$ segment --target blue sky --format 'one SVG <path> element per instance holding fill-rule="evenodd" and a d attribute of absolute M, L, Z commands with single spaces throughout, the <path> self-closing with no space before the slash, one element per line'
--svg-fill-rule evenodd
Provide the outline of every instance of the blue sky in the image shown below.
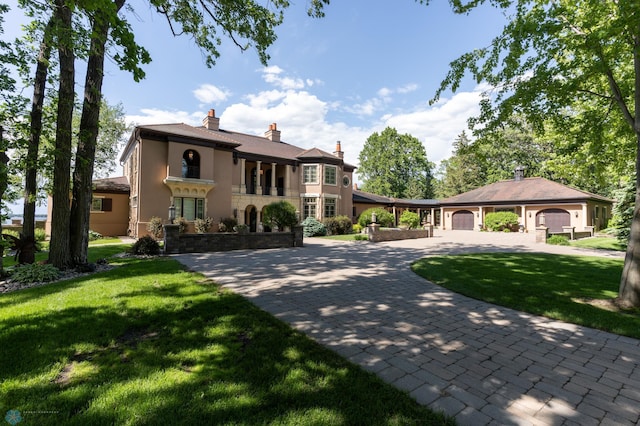
<path fill-rule="evenodd" d="M 206 67 L 201 53 L 188 37 L 172 37 L 167 23 L 141 0 L 132 0 L 136 15 L 128 15 L 140 43 L 150 51 L 153 62 L 145 67 L 147 78 L 139 83 L 109 61 L 104 84 L 104 95 L 111 104 L 122 103 L 129 122 L 141 124 L 180 122 L 199 125 L 210 108 L 215 108 L 221 128 L 262 135 L 271 123 L 277 123 L 283 141 L 306 148 L 316 147 L 332 153 L 337 140 L 341 141 L 346 161 L 357 166 L 362 145 L 371 134 L 390 126 L 416 137 L 424 144 L 429 160 L 438 162 L 450 155 L 452 142 L 466 127 L 466 120 L 477 113 L 481 87 L 468 78 L 456 94 L 448 93 L 435 105 L 429 107 L 429 102 L 447 72 L 449 63 L 463 53 L 489 44 L 500 33 L 506 21 L 500 11 L 484 6 L 468 15 L 455 15 L 445 0 L 435 0 L 427 7 L 410 0 L 335 0 L 325 9 L 326 17 L 321 19 L 309 18 L 306 14 L 307 1 L 294 2 L 286 14 L 284 24 L 277 28 L 278 39 L 269 50 L 271 57 L 268 68 L 261 65 L 255 51 L 240 52 L 230 41 L 224 41 L 221 47 L 222 54 L 214 68 Z M 8 2 L 15 11 L 6 17 L 4 39 L 11 39 L 19 30 L 20 16 L 15 10 L 15 0 Z M 84 76 L 78 75 L 76 89 L 80 92 Z"/>

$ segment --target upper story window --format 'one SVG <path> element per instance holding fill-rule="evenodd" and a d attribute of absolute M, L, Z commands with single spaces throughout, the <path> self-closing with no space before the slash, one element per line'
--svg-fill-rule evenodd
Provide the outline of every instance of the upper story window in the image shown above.
<path fill-rule="evenodd" d="M 303 168 L 303 183 L 306 184 L 317 184 L 318 182 L 318 172 L 317 170 L 318 166 L 316 165 L 304 165 Z"/>
<path fill-rule="evenodd" d="M 324 168 L 324 183 L 328 185 L 337 185 L 337 168 L 338 167 L 334 166 L 325 165 Z"/>
<path fill-rule="evenodd" d="M 191 178 L 200 179 L 200 158 L 198 152 L 194 150 L 189 149 L 184 152 L 182 160 L 182 178 Z"/>

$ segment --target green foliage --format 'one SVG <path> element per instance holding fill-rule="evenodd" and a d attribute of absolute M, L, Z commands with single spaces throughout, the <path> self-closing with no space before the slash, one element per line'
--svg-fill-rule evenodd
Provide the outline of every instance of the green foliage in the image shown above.
<path fill-rule="evenodd" d="M 239 224 L 233 227 L 233 231 L 238 233 L 241 234 L 247 233 L 249 230 L 249 226 L 245 224 Z"/>
<path fill-rule="evenodd" d="M 103 235 L 95 231 L 91 230 L 90 229 L 88 233 L 89 241 L 95 241 L 103 238 Z"/>
<path fill-rule="evenodd" d="M 408 134 L 400 135 L 396 129 L 388 127 L 380 133 L 373 133 L 367 140 L 359 156 L 360 167 L 359 165 L 358 173 L 364 181 L 363 190 L 376 194 L 392 197 L 403 198 L 424 199 L 433 197 L 432 178 L 433 163 L 429 162 L 423 144 L 416 138 Z"/>
<path fill-rule="evenodd" d="M 376 207 L 374 208 L 370 208 L 361 213 L 358 219 L 358 223 L 362 228 L 366 228 L 367 226 L 371 224 L 372 215 L 375 211 L 377 217 L 376 221 L 383 227 L 390 227 L 394 225 L 394 218 L 393 214 L 381 207 Z"/>
<path fill-rule="evenodd" d="M 420 218 L 418 214 L 408 210 L 404 210 L 399 219 L 399 223 L 406 226 L 410 229 L 417 228 L 420 226 Z"/>
<path fill-rule="evenodd" d="M 516 213 L 510 212 L 492 212 L 485 215 L 484 226 L 490 231 L 510 231 L 514 229 L 519 223 L 520 218 Z"/>
<path fill-rule="evenodd" d="M 363 228 L 362 227 L 359 223 L 356 223 L 352 225 L 352 231 L 357 234 L 361 233 Z"/>
<path fill-rule="evenodd" d="M 194 224 L 195 229 L 196 233 L 205 233 L 209 232 L 210 229 L 213 224 L 213 218 L 207 217 L 204 219 L 198 219 L 200 218 L 195 219 Z"/>
<path fill-rule="evenodd" d="M 156 216 L 152 216 L 147 225 L 147 230 L 151 236 L 152 236 L 156 239 L 162 238 L 163 232 L 163 223 L 162 219 Z"/>
<path fill-rule="evenodd" d="M 354 240 L 359 241 L 368 241 L 368 236 L 363 234 L 357 234 L 354 236 Z"/>
<path fill-rule="evenodd" d="M 236 219 L 234 218 L 229 217 L 221 219 L 221 220 L 218 225 L 218 228 L 219 232 L 232 232 L 237 225 L 238 223 Z"/>
<path fill-rule="evenodd" d="M 340 235 L 351 234 L 353 225 L 350 218 L 344 215 L 342 215 L 324 219 L 323 222 L 329 235 Z"/>
<path fill-rule="evenodd" d="M 627 180 L 626 184 L 615 192 L 614 195 L 616 202 L 613 207 L 612 213 L 611 226 L 614 228 L 616 237 L 621 244 L 626 245 L 629 240 L 631 224 L 633 219 L 633 215 L 635 203 L 636 181 L 635 176 L 632 178 Z"/>
<path fill-rule="evenodd" d="M 570 243 L 569 238 L 563 235 L 551 235 L 551 236 L 547 238 L 546 242 L 547 244 L 567 246 L 571 244 Z"/>
<path fill-rule="evenodd" d="M 287 227 L 293 227 L 298 221 L 296 214 L 296 209 L 294 205 L 286 201 L 279 201 L 268 204 L 264 209 L 263 218 L 264 224 L 273 228 L 277 226 L 280 231 L 282 231 Z"/>
<path fill-rule="evenodd" d="M 135 255 L 156 255 L 160 254 L 160 248 L 159 243 L 152 237 L 147 235 L 140 238 L 132 245 L 131 249 L 131 253 Z"/>
<path fill-rule="evenodd" d="M 327 235 L 327 230 L 324 224 L 312 217 L 308 217 L 302 221 L 303 231 L 303 236 L 306 237 L 323 236 Z"/>
<path fill-rule="evenodd" d="M 34 236 L 37 242 L 41 242 L 45 241 L 47 236 L 45 230 L 41 228 L 36 228 L 34 231 Z"/>
<path fill-rule="evenodd" d="M 27 264 L 19 265 L 15 267 L 11 276 L 12 280 L 18 282 L 25 284 L 27 283 L 46 282 L 57 280 L 60 276 L 60 272 L 57 268 L 50 264 L 32 263 L 34 264 Z"/>

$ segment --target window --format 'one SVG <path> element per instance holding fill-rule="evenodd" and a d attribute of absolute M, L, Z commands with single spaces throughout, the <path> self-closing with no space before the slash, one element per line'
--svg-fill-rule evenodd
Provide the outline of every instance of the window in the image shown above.
<path fill-rule="evenodd" d="M 316 218 L 317 204 L 317 199 L 313 197 L 305 197 L 303 200 L 303 219 L 306 219 L 308 217 Z"/>
<path fill-rule="evenodd" d="M 342 181 L 344 187 L 349 187 L 350 183 L 350 179 L 349 176 L 345 175 L 344 174 Z"/>
<path fill-rule="evenodd" d="M 110 198 L 93 198 L 92 200 L 91 211 L 96 212 L 101 212 L 111 211 L 112 209 L 112 199 Z"/>
<path fill-rule="evenodd" d="M 324 183 L 328 185 L 337 185 L 337 167 L 333 166 L 329 166 L 325 165 L 324 168 Z"/>
<path fill-rule="evenodd" d="M 327 218 L 336 216 L 336 199 L 332 198 L 328 198 L 324 200 L 324 217 Z"/>
<path fill-rule="evenodd" d="M 317 169 L 317 165 L 304 165 L 303 168 L 303 183 L 308 184 L 314 183 L 318 183 Z"/>
<path fill-rule="evenodd" d="M 176 209 L 176 217 L 183 217 L 187 220 L 192 221 L 197 218 L 204 219 L 204 199 L 200 198 L 187 198 L 176 197 L 174 200 L 174 205 Z"/>
<path fill-rule="evenodd" d="M 187 150 L 183 153 L 182 164 L 182 178 L 189 178 L 200 179 L 200 160 L 199 155 L 196 151 L 192 150 Z"/>

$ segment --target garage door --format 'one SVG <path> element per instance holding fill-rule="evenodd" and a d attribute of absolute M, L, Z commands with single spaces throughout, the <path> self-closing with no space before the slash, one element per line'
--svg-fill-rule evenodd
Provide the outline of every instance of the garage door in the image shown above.
<path fill-rule="evenodd" d="M 536 215 L 536 226 L 540 226 L 540 218 L 542 213 L 544 213 L 545 221 L 545 226 L 548 227 L 550 232 L 562 232 L 564 226 L 570 226 L 571 219 L 569 214 L 566 210 L 560 209 L 547 209 L 540 212 Z"/>
<path fill-rule="evenodd" d="M 473 230 L 474 226 L 474 216 L 472 212 L 464 210 L 465 211 L 458 211 L 453 213 L 452 220 L 452 230 Z"/>

